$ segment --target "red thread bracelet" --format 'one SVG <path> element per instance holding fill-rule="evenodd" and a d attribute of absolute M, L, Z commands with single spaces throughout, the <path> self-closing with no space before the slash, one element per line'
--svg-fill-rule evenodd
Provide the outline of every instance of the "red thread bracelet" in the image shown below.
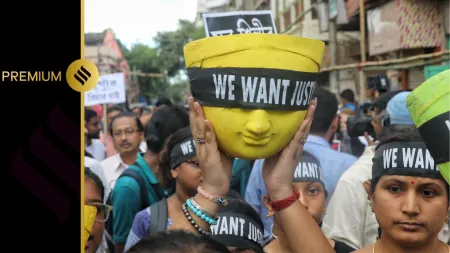
<path fill-rule="evenodd" d="M 280 211 L 288 207 L 293 203 L 299 199 L 300 195 L 300 193 L 295 191 L 293 191 L 293 195 L 282 200 L 276 201 L 270 201 L 268 204 L 272 207 L 274 211 Z"/>

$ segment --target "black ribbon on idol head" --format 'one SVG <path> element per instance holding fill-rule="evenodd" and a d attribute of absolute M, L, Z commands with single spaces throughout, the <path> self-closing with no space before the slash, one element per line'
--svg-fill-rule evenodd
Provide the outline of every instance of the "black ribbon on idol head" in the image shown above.
<path fill-rule="evenodd" d="M 237 212 L 226 211 L 218 213 L 219 218 L 216 225 L 211 226 L 211 238 L 221 243 L 228 247 L 232 247 L 244 250 L 251 249 L 258 253 L 263 253 L 263 238 L 264 228 L 251 218 L 245 215 L 243 215 Z"/>
<path fill-rule="evenodd" d="M 325 190 L 324 178 L 323 180 L 323 171 L 318 160 L 311 154 L 307 152 L 303 151 L 302 155 L 297 166 L 295 170 L 293 183 L 302 182 L 317 182 L 321 183 Z"/>
<path fill-rule="evenodd" d="M 196 156 L 196 148 L 195 143 L 192 137 L 182 141 L 173 147 L 173 148 L 170 153 L 170 162 L 169 164 L 171 169 L 175 169 L 176 168 L 182 163 L 191 159 Z"/>
<path fill-rule="evenodd" d="M 433 118 L 426 122 L 418 128 L 419 132 L 424 139 L 428 148 L 432 154 L 437 164 L 445 163 L 450 160 L 450 151 L 449 147 L 450 137 L 450 111 L 447 111 Z"/>
<path fill-rule="evenodd" d="M 372 179 L 378 179 L 382 176 L 389 175 L 393 175 L 412 176 L 432 178 L 445 180 L 439 171 L 437 164 L 431 155 L 424 142 L 393 142 L 384 144 L 377 148 L 373 159 L 372 174 Z"/>
<path fill-rule="evenodd" d="M 187 68 L 190 81 L 191 94 L 202 106 L 231 108 L 276 110 L 293 111 L 306 110 L 308 106 L 316 84 L 318 73 L 314 73 L 275 69 L 247 68 Z"/>

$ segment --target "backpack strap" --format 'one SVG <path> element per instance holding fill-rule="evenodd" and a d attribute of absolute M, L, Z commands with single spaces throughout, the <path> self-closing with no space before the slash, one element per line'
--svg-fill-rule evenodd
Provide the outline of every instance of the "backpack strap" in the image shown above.
<path fill-rule="evenodd" d="M 143 179 L 140 173 L 134 170 L 130 169 L 127 169 L 123 171 L 123 173 L 118 177 L 120 178 L 126 176 L 133 178 L 138 184 L 140 189 L 141 205 L 142 209 L 149 206 L 149 199 L 148 195 L 147 188 Z"/>
<path fill-rule="evenodd" d="M 164 196 L 162 196 L 160 189 L 159 184 L 153 184 L 146 179 L 146 180 L 149 184 L 151 187 L 151 189 L 149 189 L 153 192 L 154 198 L 155 196 L 157 200 L 160 200 L 164 198 Z M 149 167 L 148 164 L 146 164 L 145 160 L 141 159 L 137 159 L 135 162 L 135 166 L 136 165 L 141 169 L 145 169 L 143 168 Z M 146 207 L 150 205 L 145 206 Z"/>
<path fill-rule="evenodd" d="M 168 217 L 168 210 L 167 199 L 164 198 L 158 202 L 151 205 L 150 208 L 151 217 L 150 221 L 149 232 L 151 233 L 155 233 L 164 231 L 167 229 Z"/>

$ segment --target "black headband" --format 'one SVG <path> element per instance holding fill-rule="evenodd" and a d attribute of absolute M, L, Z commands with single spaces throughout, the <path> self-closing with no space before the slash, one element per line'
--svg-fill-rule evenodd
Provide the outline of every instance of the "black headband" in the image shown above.
<path fill-rule="evenodd" d="M 440 179 L 444 180 L 434 160 L 424 142 L 391 142 L 383 145 L 378 148 L 373 159 L 372 174 L 372 178 L 375 179 L 385 175 L 393 175 L 414 176 Z"/>
<path fill-rule="evenodd" d="M 318 73 L 314 73 L 275 69 L 247 68 L 187 68 L 190 81 L 191 94 L 198 102 L 204 106 L 232 108 L 251 109 L 283 110 L 290 111 L 306 110 L 307 108 L 315 87 Z"/>
<path fill-rule="evenodd" d="M 170 153 L 170 164 L 169 164 L 171 169 L 174 169 L 184 162 L 191 159 L 196 156 L 196 148 L 195 143 L 192 137 L 189 138 L 184 140 L 175 146 L 173 148 Z"/>
<path fill-rule="evenodd" d="M 318 182 L 322 184 L 324 187 L 323 171 L 320 165 L 320 163 L 316 158 L 311 155 L 303 155 L 300 159 L 300 160 L 295 170 L 293 183 L 300 182 Z"/>
<path fill-rule="evenodd" d="M 263 253 L 263 237 L 264 229 L 253 220 L 249 217 L 233 212 L 223 212 L 218 214 L 219 215 L 219 219 L 216 225 L 211 226 L 211 237 L 215 240 L 223 244 L 228 247 L 235 247 L 241 249 L 251 249 L 258 253 Z"/>

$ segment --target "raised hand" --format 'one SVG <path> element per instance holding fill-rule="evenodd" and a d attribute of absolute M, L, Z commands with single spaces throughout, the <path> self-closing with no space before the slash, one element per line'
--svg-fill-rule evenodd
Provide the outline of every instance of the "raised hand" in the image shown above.
<path fill-rule="evenodd" d="M 203 180 L 202 187 L 209 193 L 218 196 L 224 196 L 228 193 L 231 176 L 231 172 L 232 164 L 231 159 L 219 151 L 213 126 L 211 122 L 205 119 L 204 113 L 200 104 L 191 97 L 189 99 L 189 107 L 190 125 L 194 140 L 196 141 L 196 151 L 201 170 Z"/>
<path fill-rule="evenodd" d="M 312 99 L 308 108 L 308 110 L 304 120 L 299 127 L 293 138 L 283 150 L 278 154 L 272 157 L 265 159 L 262 170 L 262 174 L 269 196 L 271 200 L 278 200 L 283 199 L 292 195 L 292 185 L 294 173 L 308 136 L 312 122 L 315 109 L 316 109 L 317 99 Z"/>

